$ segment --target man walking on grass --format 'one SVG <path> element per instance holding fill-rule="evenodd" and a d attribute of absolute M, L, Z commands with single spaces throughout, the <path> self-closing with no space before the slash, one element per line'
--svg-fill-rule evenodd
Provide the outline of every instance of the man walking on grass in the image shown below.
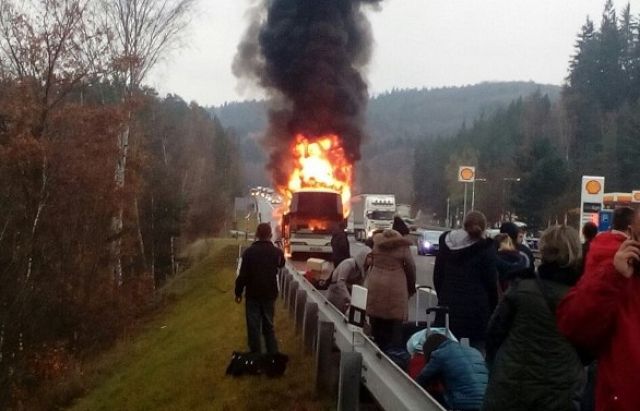
<path fill-rule="evenodd" d="M 277 342 L 274 331 L 274 307 L 278 292 L 276 276 L 280 268 L 285 265 L 284 253 L 271 242 L 272 234 L 271 226 L 267 223 L 260 223 L 256 231 L 256 241 L 244 251 L 239 274 L 236 280 L 235 289 L 235 303 L 241 303 L 243 291 L 245 293 L 246 307 L 246 316 L 248 343 L 250 351 L 254 353 L 261 353 L 261 333 L 264 338 L 267 352 L 273 354 L 278 352 Z"/>

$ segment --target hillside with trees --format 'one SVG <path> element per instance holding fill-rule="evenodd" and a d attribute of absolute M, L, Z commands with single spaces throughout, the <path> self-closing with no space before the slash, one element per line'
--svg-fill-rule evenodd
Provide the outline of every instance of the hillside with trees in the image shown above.
<path fill-rule="evenodd" d="M 80 372 L 85 357 L 110 345 L 137 321 L 155 299 L 157 289 L 180 269 L 181 246 L 192 240 L 222 231 L 240 180 L 236 147 L 219 122 L 197 103 L 188 104 L 175 95 L 161 98 L 144 86 L 145 74 L 174 42 L 188 19 L 193 1 L 186 0 L 162 2 L 51 0 L 11 1 L 0 2 L 0 285 L 0 409 L 33 409 L 29 402 L 66 372 Z M 48 403 L 48 409 L 57 409 L 60 404 Z"/>
<path fill-rule="evenodd" d="M 384 165 L 402 158 L 412 158 L 413 141 L 426 142 L 440 135 L 453 135 L 465 122 L 470 123 L 477 117 L 490 115 L 513 100 L 530 94 L 538 90 L 553 100 L 557 99 L 561 90 L 559 86 L 537 84 L 532 82 L 497 82 L 457 87 L 394 90 L 370 98 L 367 115 L 367 127 L 369 138 L 365 143 L 357 180 L 359 190 L 387 191 L 394 187 L 395 173 L 387 173 Z M 267 123 L 267 104 L 262 101 L 230 102 L 210 109 L 236 138 L 244 163 L 246 185 L 270 185 L 269 175 L 265 171 L 265 151 L 260 142 Z M 406 201 L 412 201 L 411 180 L 398 194 Z M 411 176 L 411 164 L 401 160 L 404 174 Z M 372 168 L 383 173 L 382 178 L 370 179 Z M 395 150 L 389 151 L 388 141 L 393 141 Z"/>
<path fill-rule="evenodd" d="M 560 99 L 556 101 L 540 92 L 518 99 L 491 115 L 482 117 L 460 129 L 453 139 L 440 138 L 429 145 L 416 144 L 413 188 L 416 194 L 415 203 L 441 223 L 447 216 L 446 203 L 449 198 L 452 215 L 462 210 L 463 186 L 455 180 L 457 167 L 461 165 L 477 166 L 477 175 L 487 182 L 476 182 L 476 207 L 486 212 L 493 223 L 514 213 L 531 225 L 540 228 L 556 221 L 577 223 L 580 179 L 582 175 L 604 175 L 606 192 L 629 191 L 640 187 L 640 171 L 637 166 L 640 150 L 640 18 L 634 17 L 628 4 L 619 16 L 611 0 L 606 3 L 598 29 L 588 18 L 578 34 L 566 81 Z"/>

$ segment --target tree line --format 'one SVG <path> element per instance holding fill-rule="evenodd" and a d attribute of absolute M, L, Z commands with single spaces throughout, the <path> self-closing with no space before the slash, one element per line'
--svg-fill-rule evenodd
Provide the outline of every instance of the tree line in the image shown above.
<path fill-rule="evenodd" d="M 148 72 L 179 41 L 193 9 L 193 0 L 1 0 L 0 13 L 0 407 L 25 407 L 42 386 L 79 366 L 87 354 L 108 346 L 147 309 L 157 289 L 179 269 L 181 247 L 190 241 L 222 231 L 240 182 L 236 147 L 217 119 L 195 103 L 188 104 L 176 95 L 160 98 L 155 91 L 143 85 Z"/>
<path fill-rule="evenodd" d="M 577 225 L 580 193 L 580 179 L 582 175 L 604 175 L 606 191 L 629 191 L 640 188 L 640 172 L 635 164 L 640 152 L 640 16 L 634 16 L 628 4 L 619 16 L 612 1 L 607 0 L 598 29 L 589 17 L 578 34 L 566 81 L 559 100 L 555 101 L 539 91 L 525 98 L 520 98 L 489 116 L 481 116 L 469 126 L 463 126 L 453 138 L 441 138 L 428 145 L 416 144 L 413 173 L 416 204 L 441 223 L 446 219 L 448 199 L 451 216 L 463 209 L 463 184 L 457 181 L 457 167 L 464 165 L 476 166 L 478 180 L 475 185 L 476 208 L 485 211 L 493 223 L 515 215 L 535 228 L 542 228 L 551 223 L 568 221 Z"/>

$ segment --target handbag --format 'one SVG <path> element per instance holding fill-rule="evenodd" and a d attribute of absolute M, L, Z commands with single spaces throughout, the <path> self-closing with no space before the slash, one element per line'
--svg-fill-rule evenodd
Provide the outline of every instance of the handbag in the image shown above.
<path fill-rule="evenodd" d="M 248 352 L 238 352 L 234 351 L 230 362 L 226 370 L 226 374 L 236 377 L 244 375 L 256 375 L 261 374 L 262 370 L 261 364 L 261 354 Z"/>
<path fill-rule="evenodd" d="M 264 374 L 270 377 L 277 377 L 284 374 L 289 359 L 287 355 L 280 353 L 270 354 L 266 354 L 246 352 L 233 352 L 231 360 L 226 370 L 226 374 L 236 377 L 244 375 L 257 375 Z"/>

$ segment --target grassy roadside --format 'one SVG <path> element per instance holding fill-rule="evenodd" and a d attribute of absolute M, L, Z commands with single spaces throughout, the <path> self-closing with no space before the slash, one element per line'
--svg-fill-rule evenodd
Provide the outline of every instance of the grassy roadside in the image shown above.
<path fill-rule="evenodd" d="M 123 343 L 102 358 L 94 373 L 95 387 L 73 405 L 73 410 L 307 410 L 325 410 L 328 406 L 314 397 L 312 385 L 312 359 L 303 355 L 300 348 L 301 342 L 294 334 L 288 315 L 279 301 L 276 314 L 276 331 L 282 351 L 290 355 L 289 367 L 284 377 L 277 379 L 262 377 L 244 377 L 235 379 L 224 375 L 232 350 L 246 350 L 244 307 L 233 302 L 233 288 L 237 247 L 232 241 L 216 240 L 211 254 L 175 280 L 165 292 L 176 301 L 148 325 L 147 329 L 129 343 Z"/>

